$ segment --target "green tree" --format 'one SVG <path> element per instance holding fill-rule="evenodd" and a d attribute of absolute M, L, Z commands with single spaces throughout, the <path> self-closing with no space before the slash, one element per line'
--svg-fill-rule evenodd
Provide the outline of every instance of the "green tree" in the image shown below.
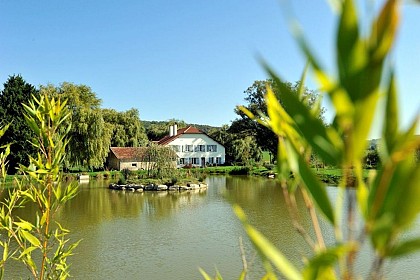
<path fill-rule="evenodd" d="M 77 85 L 65 82 L 56 88 L 54 85 L 41 86 L 40 91 L 51 96 L 58 96 L 63 99 L 67 99 L 67 107 L 71 113 L 69 117 L 65 121 L 67 125 L 72 127 L 69 132 L 70 140 L 66 150 L 67 156 L 66 166 L 83 166 L 89 168 L 102 168 L 109 152 L 109 148 L 111 143 L 111 136 L 112 132 L 111 127 L 106 125 L 100 107 L 101 101 L 91 89 L 91 88 L 85 85 Z"/>
<path fill-rule="evenodd" d="M 167 121 L 156 121 L 144 122 L 145 126 L 146 133 L 149 140 L 150 141 L 157 141 L 163 138 L 164 136 L 169 135 L 169 127 L 172 125 L 177 124 L 178 129 L 186 127 L 188 125 L 183 121 L 175 119 L 171 119 Z"/>
<path fill-rule="evenodd" d="M 224 125 L 219 128 L 214 128 L 209 132 L 209 136 L 224 146 L 226 155 L 225 155 L 227 163 L 231 163 L 235 162 L 244 164 L 248 165 L 252 162 L 259 162 L 262 157 L 262 153 L 261 149 L 258 145 L 256 140 L 254 136 L 248 136 L 241 133 L 232 133 L 230 128 L 228 125 Z"/>
<path fill-rule="evenodd" d="M 234 161 L 235 159 L 235 153 L 234 148 L 232 144 L 237 135 L 234 134 L 229 132 L 229 126 L 227 125 L 223 125 L 222 127 L 218 128 L 214 128 L 209 131 L 209 136 L 220 143 L 221 144 L 225 147 L 225 159 L 226 163 L 230 163 Z"/>
<path fill-rule="evenodd" d="M 177 156 L 175 152 L 170 148 L 165 146 L 159 145 L 152 143 L 150 143 L 145 152 L 142 156 L 143 157 L 143 161 L 147 163 L 147 169 L 148 177 L 162 178 L 171 176 L 174 172 L 176 168 L 176 162 Z"/>
<path fill-rule="evenodd" d="M 277 154 L 278 140 L 274 133 L 265 126 L 254 120 L 249 118 L 240 108 L 236 108 L 235 113 L 240 117 L 233 121 L 229 130 L 231 133 L 236 134 L 243 138 L 247 136 L 254 136 L 259 147 L 263 150 L 269 151 L 273 155 Z M 255 116 L 261 115 L 263 116 L 267 116 L 267 107 L 265 101 L 265 96 L 267 92 L 267 86 L 273 89 L 276 96 L 282 105 L 282 94 L 276 85 L 274 79 L 268 79 L 255 81 L 244 93 L 246 94 L 245 100 L 247 105 L 240 106 L 245 108 Z M 308 106 L 315 108 L 319 108 L 319 118 L 323 120 L 324 109 L 319 107 L 320 100 L 318 93 L 305 87 L 300 87 L 300 81 L 293 84 L 289 82 L 284 83 L 285 88 L 297 94 L 302 90 L 302 96 L 307 102 Z"/>
<path fill-rule="evenodd" d="M 238 138 L 233 141 L 232 142 L 232 147 L 235 152 L 234 154 L 234 158 L 236 162 L 239 162 L 247 166 L 252 165 L 252 163 L 258 162 L 261 161 L 262 156 L 262 152 L 260 148 L 258 146 L 254 137 L 252 136 L 247 136 L 243 138 Z"/>
<path fill-rule="evenodd" d="M 379 167 L 380 163 L 380 158 L 377 147 L 373 147 L 375 148 L 369 149 L 366 152 L 366 154 L 364 160 L 364 168 L 371 168 L 375 169 Z"/>
<path fill-rule="evenodd" d="M 147 136 L 145 132 L 144 128 L 140 120 L 139 113 L 137 109 L 133 108 L 124 112 L 119 112 L 113 109 L 102 109 L 102 112 L 105 123 L 111 130 L 112 128 L 111 146 L 116 147 L 134 147 L 143 146 L 147 144 Z"/>
<path fill-rule="evenodd" d="M 7 143 L 11 144 L 9 158 L 8 156 L 9 164 L 8 173 L 14 174 L 17 170 L 18 164 L 28 164 L 29 160 L 28 155 L 34 155 L 36 151 L 29 141 L 33 138 L 33 133 L 29 128 L 24 119 L 23 114 L 24 110 L 22 104 L 32 98 L 32 95 L 37 96 L 38 92 L 34 86 L 28 83 L 19 75 L 14 75 L 9 77 L 5 84 L 3 89 L 0 94 L 0 119 L 1 125 L 5 125 L 9 124 L 11 125 L 0 140 L 0 147 Z"/>

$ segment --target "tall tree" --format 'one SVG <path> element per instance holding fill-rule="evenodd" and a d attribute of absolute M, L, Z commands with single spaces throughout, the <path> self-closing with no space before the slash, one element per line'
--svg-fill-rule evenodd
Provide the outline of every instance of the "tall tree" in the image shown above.
<path fill-rule="evenodd" d="M 77 85 L 66 82 L 57 87 L 52 85 L 41 86 L 40 92 L 59 97 L 62 99 L 67 99 L 67 106 L 71 112 L 70 117 L 66 119 L 67 125 L 72 125 L 69 133 L 70 141 L 67 147 L 67 166 L 76 166 L 78 165 L 90 168 L 99 168 L 103 167 L 106 158 L 108 154 L 111 141 L 111 128 L 105 124 L 100 107 L 101 101 L 91 89 L 91 88 L 85 85 Z"/>
<path fill-rule="evenodd" d="M 145 154 L 142 154 L 143 161 L 147 163 L 147 168 L 146 166 L 148 176 L 156 178 L 162 178 L 170 176 L 174 174 L 174 169 L 176 169 L 176 162 L 177 156 L 173 149 L 165 146 L 154 144 L 156 143 L 151 143 L 146 149 Z"/>
<path fill-rule="evenodd" d="M 103 118 L 106 124 L 112 131 L 111 146 L 118 147 L 134 147 L 143 146 L 147 144 L 147 137 L 142 123 L 139 116 L 139 110 L 133 108 L 124 112 L 119 112 L 113 109 L 102 109 Z"/>
<path fill-rule="evenodd" d="M 239 162 L 247 166 L 252 165 L 252 163 L 258 162 L 260 161 L 262 157 L 262 153 L 261 149 L 257 144 L 255 140 L 254 136 L 247 136 L 243 138 L 238 138 L 233 141 L 232 144 L 234 151 L 235 151 L 234 158 L 236 162 Z"/>
<path fill-rule="evenodd" d="M 227 125 L 223 125 L 222 127 L 218 128 L 214 128 L 208 132 L 210 137 L 217 141 L 225 147 L 225 161 L 228 163 L 235 161 L 235 149 L 233 145 L 234 141 L 234 140 L 238 138 L 237 135 L 229 132 L 229 126 Z"/>
<path fill-rule="evenodd" d="M 230 133 L 241 135 L 241 139 L 247 136 L 253 136 L 261 149 L 269 151 L 271 154 L 276 155 L 278 144 L 277 138 L 273 132 L 264 126 L 249 118 L 240 110 L 237 108 L 234 112 L 240 117 L 233 121 L 229 130 Z M 261 80 L 256 81 L 243 93 L 247 94 L 245 98 L 246 104 L 243 106 L 255 115 L 261 114 L 267 116 L 267 109 L 265 101 L 265 96 L 267 92 L 267 87 L 271 88 L 277 97 L 281 104 L 282 102 L 282 94 L 278 91 L 278 87 L 275 85 L 275 81 L 271 79 Z M 303 87 L 303 95 L 310 107 L 314 107 L 319 99 L 317 92 Z M 293 92 L 298 93 L 300 84 L 297 82 L 293 84 L 289 82 L 284 84 L 287 87 Z M 319 118 L 323 119 L 324 108 L 320 108 Z"/>
<path fill-rule="evenodd" d="M 5 84 L 4 82 L 4 87 L 0 94 L 0 126 L 9 124 L 11 125 L 0 140 L 0 147 L 7 143 L 12 143 L 11 148 L 9 158 L 8 156 L 9 164 L 8 173 L 12 174 L 16 173 L 16 169 L 19 163 L 25 165 L 29 163 L 29 155 L 35 156 L 36 150 L 30 142 L 34 135 L 26 123 L 23 114 L 24 110 L 22 104 L 27 102 L 32 99 L 32 95 L 38 96 L 38 92 L 34 86 L 28 83 L 19 75 L 14 75 L 9 77 Z"/>
<path fill-rule="evenodd" d="M 178 129 L 186 127 L 187 125 L 184 121 L 175 119 L 170 119 L 166 121 L 157 121 L 145 122 L 145 127 L 147 136 L 150 142 L 151 141 L 157 141 L 161 139 L 165 136 L 169 134 L 169 127 L 172 125 L 177 124 Z"/>

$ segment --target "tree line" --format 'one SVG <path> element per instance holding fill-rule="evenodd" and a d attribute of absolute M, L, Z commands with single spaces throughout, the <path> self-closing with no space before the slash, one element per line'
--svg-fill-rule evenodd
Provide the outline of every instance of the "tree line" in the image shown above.
<path fill-rule="evenodd" d="M 140 120 L 139 111 L 134 108 L 121 112 L 111 109 L 105 109 L 101 108 L 102 101 L 91 88 L 85 85 L 77 85 L 72 83 L 64 82 L 57 86 L 50 84 L 37 88 L 25 81 L 21 75 L 13 75 L 8 78 L 0 94 L 0 108 L 1 126 L 11 124 L 1 139 L 0 147 L 11 142 L 8 173 L 13 175 L 20 164 L 27 165 L 29 161 L 29 156 L 35 157 L 36 152 L 30 141 L 35 135 L 29 128 L 24 119 L 24 110 L 22 104 L 27 104 L 33 97 L 38 98 L 42 95 L 47 94 L 47 96 L 67 100 L 67 107 L 70 112 L 69 117 L 63 120 L 62 130 L 68 130 L 69 140 L 66 151 L 66 159 L 64 163 L 64 168 L 70 168 L 76 166 L 86 167 L 91 169 L 103 168 L 110 146 L 123 146 L 130 147 L 147 145 L 148 140 L 144 128 Z"/>
<path fill-rule="evenodd" d="M 101 108 L 102 101 L 89 86 L 64 82 L 58 85 L 49 84 L 36 87 L 25 81 L 21 75 L 14 75 L 9 77 L 0 93 L 0 125 L 10 124 L 9 128 L 0 141 L 0 147 L 8 143 L 12 143 L 9 159 L 9 168 L 8 173 L 13 174 L 17 169 L 19 164 L 29 164 L 28 155 L 34 156 L 36 151 L 29 141 L 34 136 L 24 120 L 22 104 L 31 100 L 32 96 L 37 97 L 46 94 L 51 97 L 67 100 L 67 107 L 71 113 L 64 121 L 64 125 L 61 129 L 69 129 L 69 142 L 66 152 L 65 169 L 80 167 L 91 169 L 103 169 L 109 152 L 109 147 L 136 147 L 147 146 L 150 142 L 159 140 L 168 134 L 168 127 L 176 123 L 180 129 L 190 125 L 181 120 L 173 119 L 166 121 L 141 121 L 138 109 L 133 108 L 122 112 L 108 108 Z M 267 151 L 272 155 L 277 154 L 277 139 L 271 130 L 247 117 L 242 111 L 236 108 L 235 112 L 238 117 L 229 125 L 218 127 L 196 124 L 192 124 L 226 147 L 226 162 L 235 164 L 248 165 L 261 161 L 263 151 Z M 244 91 L 245 97 L 243 107 L 255 115 L 267 116 L 267 111 L 264 98 L 268 87 L 276 89 L 273 85 L 274 80 L 268 79 L 254 82 L 249 88 Z M 319 106 L 319 95 L 314 91 L 304 88 L 303 95 L 308 101 L 308 105 L 319 111 L 319 118 L 323 118 L 324 109 Z M 287 87 L 296 93 L 299 87 L 299 83 L 286 83 Z M 281 100 L 281 92 L 275 92 L 279 100 Z"/>

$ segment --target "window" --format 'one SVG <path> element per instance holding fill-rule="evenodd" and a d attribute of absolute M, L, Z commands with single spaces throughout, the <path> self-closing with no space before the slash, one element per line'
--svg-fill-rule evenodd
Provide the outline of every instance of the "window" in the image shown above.
<path fill-rule="evenodd" d="M 176 152 L 180 152 L 180 146 L 178 145 L 171 145 L 171 148 Z"/>
<path fill-rule="evenodd" d="M 220 157 L 216 157 L 216 164 L 222 164 L 222 158 Z"/>
<path fill-rule="evenodd" d="M 217 145 L 207 145 L 207 152 L 217 152 Z"/>
<path fill-rule="evenodd" d="M 193 145 L 185 145 L 184 153 L 185 152 L 193 152 Z"/>
<path fill-rule="evenodd" d="M 181 165 L 185 164 L 185 158 L 179 158 L 179 164 Z"/>
<path fill-rule="evenodd" d="M 133 167 L 137 167 L 137 163 L 132 163 L 131 166 Z"/>
<path fill-rule="evenodd" d="M 196 165 L 199 164 L 199 158 L 191 158 L 191 163 Z"/>
<path fill-rule="evenodd" d="M 214 157 L 209 157 L 208 162 L 210 164 L 214 164 Z"/>
<path fill-rule="evenodd" d="M 197 145 L 194 147 L 194 151 L 197 152 L 205 152 L 206 150 L 206 146 L 204 145 Z"/>

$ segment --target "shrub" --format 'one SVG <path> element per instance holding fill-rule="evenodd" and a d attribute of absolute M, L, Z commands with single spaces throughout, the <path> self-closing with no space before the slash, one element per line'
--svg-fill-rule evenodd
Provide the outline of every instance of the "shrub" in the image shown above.
<path fill-rule="evenodd" d="M 121 171 L 121 172 L 125 180 L 129 179 L 129 177 L 132 173 L 133 172 L 128 169 L 126 168 Z"/>
<path fill-rule="evenodd" d="M 229 172 L 228 174 L 231 175 L 249 175 L 250 171 L 250 168 L 246 166 L 242 166 L 244 167 L 236 167 L 230 171 Z"/>
<path fill-rule="evenodd" d="M 121 185 L 125 185 L 126 184 L 126 180 L 124 176 L 120 176 L 118 181 L 117 184 Z"/>

